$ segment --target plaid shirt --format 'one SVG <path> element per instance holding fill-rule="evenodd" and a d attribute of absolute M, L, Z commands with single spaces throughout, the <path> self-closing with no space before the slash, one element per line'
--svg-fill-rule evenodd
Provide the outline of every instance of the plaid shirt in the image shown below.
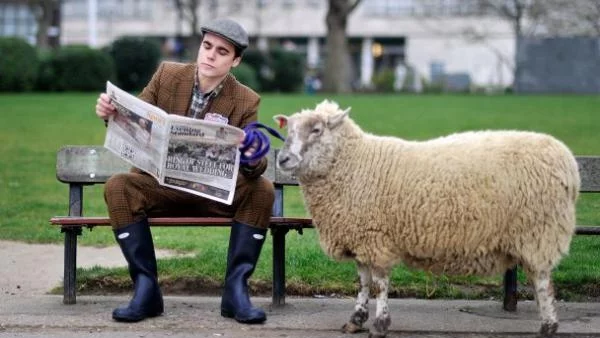
<path fill-rule="evenodd" d="M 223 86 L 222 82 L 214 89 L 208 93 L 201 93 L 198 77 L 196 73 L 195 80 L 192 95 L 192 100 L 189 111 L 190 115 L 194 118 L 198 118 L 201 117 L 204 110 L 208 105 L 219 93 Z"/>

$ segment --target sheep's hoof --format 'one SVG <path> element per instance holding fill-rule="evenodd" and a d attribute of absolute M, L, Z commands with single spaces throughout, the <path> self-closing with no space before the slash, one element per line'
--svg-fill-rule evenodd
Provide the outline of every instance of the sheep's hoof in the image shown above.
<path fill-rule="evenodd" d="M 370 338 L 382 338 L 386 336 L 387 334 L 388 329 L 391 323 L 391 318 L 388 316 L 380 316 L 382 317 L 377 317 L 374 321 L 370 330 L 369 335 Z"/>
<path fill-rule="evenodd" d="M 368 336 L 370 338 L 382 338 L 386 337 L 386 333 L 382 333 L 376 332 L 378 333 L 370 332 Z"/>
<path fill-rule="evenodd" d="M 552 323 L 542 323 L 542 325 L 540 329 L 540 337 L 544 338 L 548 338 L 553 337 L 555 333 L 556 334 L 558 328 L 558 324 L 559 323 L 556 322 Z"/>
<path fill-rule="evenodd" d="M 342 332 L 345 333 L 356 333 L 362 331 L 362 326 L 356 324 L 351 322 L 347 322 L 349 323 L 344 324 L 342 328 Z"/>

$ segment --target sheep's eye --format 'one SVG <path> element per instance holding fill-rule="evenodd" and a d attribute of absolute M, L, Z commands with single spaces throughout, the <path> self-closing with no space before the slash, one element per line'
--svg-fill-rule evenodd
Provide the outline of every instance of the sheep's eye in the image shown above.
<path fill-rule="evenodd" d="M 321 128 L 319 127 L 313 127 L 311 131 L 312 134 L 320 134 L 321 132 Z"/>

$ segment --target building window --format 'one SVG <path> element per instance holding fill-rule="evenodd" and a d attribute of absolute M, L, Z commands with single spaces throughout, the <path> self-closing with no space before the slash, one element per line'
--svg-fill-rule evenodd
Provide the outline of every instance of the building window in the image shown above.
<path fill-rule="evenodd" d="M 285 9 L 291 9 L 295 4 L 295 0 L 283 0 L 282 3 L 282 7 Z"/>
<path fill-rule="evenodd" d="M 36 40 L 37 23 L 33 14 L 26 4 L 8 3 L 1 4 L 0 2 L 0 36 L 12 36 L 24 38 L 31 44 L 35 44 Z"/>
<path fill-rule="evenodd" d="M 270 0 L 257 0 L 257 7 L 263 9 L 261 8 L 265 8 L 270 4 Z"/>
<path fill-rule="evenodd" d="M 439 17 L 476 15 L 481 14 L 480 7 L 477 0 L 364 0 L 365 14 L 372 16 L 432 16 Z"/>
<path fill-rule="evenodd" d="M 143 20 L 152 18 L 152 10 L 153 0 L 96 0 L 97 4 L 97 13 L 99 19 L 118 19 L 122 20 L 135 19 L 141 19 Z M 63 0 L 63 16 L 70 18 L 86 18 L 88 14 L 88 0 Z"/>
<path fill-rule="evenodd" d="M 319 8 L 322 3 L 323 3 L 322 0 L 306 0 L 306 3 L 308 7 L 317 8 Z"/>

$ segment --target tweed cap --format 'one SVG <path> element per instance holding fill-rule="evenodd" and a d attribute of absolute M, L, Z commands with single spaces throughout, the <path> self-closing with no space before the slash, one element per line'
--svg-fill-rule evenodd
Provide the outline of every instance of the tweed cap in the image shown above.
<path fill-rule="evenodd" d="M 232 43 L 236 47 L 242 50 L 248 47 L 249 42 L 247 32 L 241 25 L 234 21 L 230 19 L 224 18 L 220 18 L 222 19 L 217 19 L 203 26 L 201 26 L 201 30 L 203 34 L 207 32 L 218 35 Z"/>

